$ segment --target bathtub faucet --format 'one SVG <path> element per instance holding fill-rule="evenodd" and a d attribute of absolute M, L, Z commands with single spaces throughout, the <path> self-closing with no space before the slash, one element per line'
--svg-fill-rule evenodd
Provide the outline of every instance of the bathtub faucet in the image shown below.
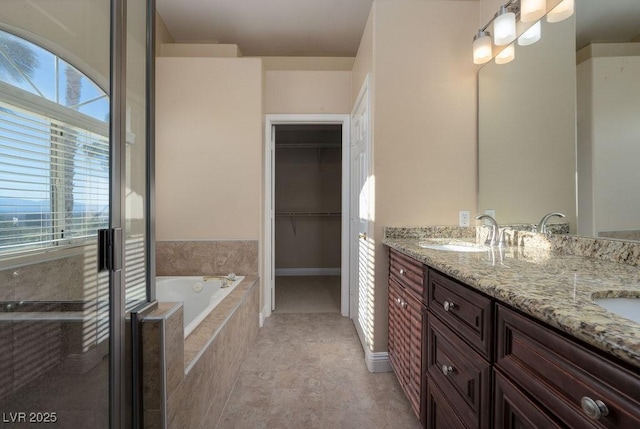
<path fill-rule="evenodd" d="M 216 279 L 222 280 L 222 283 L 221 288 L 226 288 L 230 286 L 229 282 L 231 282 L 235 281 L 236 277 L 235 273 L 230 273 L 229 275 L 223 276 L 203 276 L 203 281 L 215 280 Z"/>

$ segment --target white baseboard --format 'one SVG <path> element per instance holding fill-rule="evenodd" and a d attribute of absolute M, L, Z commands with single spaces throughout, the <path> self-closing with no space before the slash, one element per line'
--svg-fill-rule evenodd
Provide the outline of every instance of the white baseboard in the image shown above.
<path fill-rule="evenodd" d="M 260 312 L 259 317 L 259 326 L 261 329 L 264 325 L 265 320 L 265 316 L 263 312 Z"/>
<path fill-rule="evenodd" d="M 393 370 L 392 369 L 389 359 L 388 352 L 370 352 L 365 349 L 365 363 L 369 371 L 373 373 L 389 372 Z"/>
<path fill-rule="evenodd" d="M 336 268 L 275 268 L 275 276 L 341 276 L 341 268 Z"/>

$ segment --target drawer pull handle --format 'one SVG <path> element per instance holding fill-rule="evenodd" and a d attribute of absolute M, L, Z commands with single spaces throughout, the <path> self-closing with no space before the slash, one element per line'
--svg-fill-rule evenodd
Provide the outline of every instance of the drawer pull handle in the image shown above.
<path fill-rule="evenodd" d="M 588 417 L 593 420 L 599 420 L 602 416 L 607 416 L 609 412 L 607 407 L 602 401 L 598 400 L 594 400 L 588 397 L 583 397 L 581 400 L 581 405 L 583 410 Z"/>
<path fill-rule="evenodd" d="M 402 308 L 405 308 L 406 309 L 408 305 L 408 303 L 404 301 L 401 303 Z"/>
<path fill-rule="evenodd" d="M 406 274 L 406 270 L 402 269 L 400 269 L 399 272 L 401 275 L 405 275 Z"/>
<path fill-rule="evenodd" d="M 455 306 L 454 302 L 444 301 L 443 308 L 444 306 L 444 310 L 448 312 L 448 311 L 452 310 Z"/>
<path fill-rule="evenodd" d="M 402 299 L 398 298 L 397 297 L 396 302 L 399 306 L 401 304 L 401 300 Z"/>
<path fill-rule="evenodd" d="M 453 367 L 445 364 L 446 365 L 442 365 L 442 371 L 445 376 L 447 376 L 453 372 Z"/>

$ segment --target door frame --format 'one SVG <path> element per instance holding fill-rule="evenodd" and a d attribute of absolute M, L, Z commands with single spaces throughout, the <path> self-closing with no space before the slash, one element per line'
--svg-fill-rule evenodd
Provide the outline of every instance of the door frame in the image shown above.
<path fill-rule="evenodd" d="M 264 223 L 263 228 L 264 244 L 262 248 L 263 277 L 264 277 L 262 293 L 264 297 L 264 303 L 260 316 L 261 326 L 266 317 L 270 316 L 275 304 L 275 231 L 274 223 L 275 215 L 275 148 L 274 144 L 275 135 L 273 131 L 275 125 L 297 124 L 311 124 L 342 125 L 342 182 L 341 246 L 341 315 L 349 316 L 350 245 L 349 241 L 350 233 L 350 223 L 349 219 L 350 205 L 350 114 L 267 114 L 265 120 L 264 173 L 264 202 L 263 207 Z"/>

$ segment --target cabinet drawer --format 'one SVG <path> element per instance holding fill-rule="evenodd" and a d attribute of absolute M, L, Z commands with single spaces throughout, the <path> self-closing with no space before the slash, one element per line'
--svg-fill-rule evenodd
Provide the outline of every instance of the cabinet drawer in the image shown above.
<path fill-rule="evenodd" d="M 444 276 L 431 268 L 428 273 L 428 306 L 431 311 L 438 316 L 479 353 L 487 360 L 491 360 L 492 352 L 492 335 L 491 331 L 492 313 L 491 300 L 461 284 Z"/>
<path fill-rule="evenodd" d="M 567 426 L 585 428 L 594 427 L 624 429 L 640 427 L 640 378 L 627 369 L 546 327 L 542 326 L 526 317 L 500 305 L 497 310 L 497 337 L 496 366 L 553 415 Z M 595 421 L 588 418 L 581 405 L 582 398 L 589 398 L 594 401 L 602 401 L 608 410 L 608 414 Z"/>
<path fill-rule="evenodd" d="M 447 399 L 452 405 L 467 428 L 490 428 L 491 365 L 436 317 L 429 317 L 427 332 L 427 358 L 428 378 L 439 387 Z"/>
<path fill-rule="evenodd" d="M 399 252 L 392 249 L 390 251 L 390 277 L 397 281 L 409 291 L 415 295 L 420 301 L 426 304 L 424 289 L 424 280 L 425 278 L 423 265 L 422 263 Z"/>

